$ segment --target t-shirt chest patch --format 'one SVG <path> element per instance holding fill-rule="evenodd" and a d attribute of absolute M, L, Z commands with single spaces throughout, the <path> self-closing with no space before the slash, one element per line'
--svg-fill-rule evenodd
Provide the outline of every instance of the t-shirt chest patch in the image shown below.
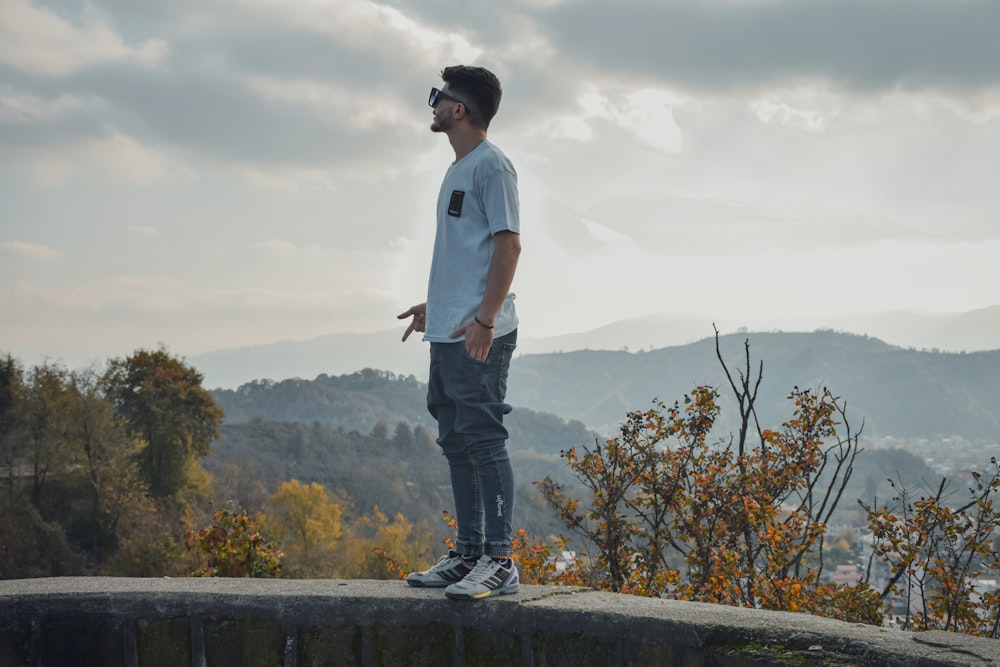
<path fill-rule="evenodd" d="M 459 217 L 461 216 L 462 208 L 465 192 L 460 190 L 453 190 L 451 194 L 447 211 L 449 216 Z"/>

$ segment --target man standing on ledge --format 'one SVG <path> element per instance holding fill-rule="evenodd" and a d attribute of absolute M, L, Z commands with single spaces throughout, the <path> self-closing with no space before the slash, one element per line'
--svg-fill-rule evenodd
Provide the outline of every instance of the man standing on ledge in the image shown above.
<path fill-rule="evenodd" d="M 516 172 L 507 157 L 487 139 L 487 127 L 500 106 L 501 84 L 494 74 L 482 67 L 454 66 L 442 70 L 443 88 L 432 88 L 428 102 L 434 111 L 430 130 L 446 134 L 456 155 L 446 173 L 437 201 L 437 228 L 426 301 L 399 315 L 399 319 L 412 318 L 401 340 L 417 330 L 431 343 L 427 406 L 438 423 L 438 440 L 449 465 L 457 524 L 456 547 L 426 571 L 410 573 L 406 582 L 417 587 L 444 587 L 447 598 L 474 599 L 518 592 L 518 570 L 511 559 L 514 480 L 506 445 L 508 433 L 502 421 L 512 408 L 504 402 L 509 365 L 516 343 L 518 321 L 510 289 L 520 253 L 519 212 Z"/>

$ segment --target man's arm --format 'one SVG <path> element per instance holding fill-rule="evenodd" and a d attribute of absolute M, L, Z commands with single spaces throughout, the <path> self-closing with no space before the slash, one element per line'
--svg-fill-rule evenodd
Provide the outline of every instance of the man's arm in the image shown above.
<path fill-rule="evenodd" d="M 467 323 L 451 334 L 452 339 L 464 334 L 466 349 L 472 357 L 480 361 L 485 361 L 493 341 L 493 331 L 491 327 L 496 319 L 513 282 L 521 249 L 519 233 L 503 231 L 493 235 L 494 250 L 488 275 L 486 289 L 475 317 L 483 324 L 474 321 Z"/>
<path fill-rule="evenodd" d="M 488 325 L 492 325 L 498 315 L 512 284 L 521 251 L 520 238 L 519 234 L 508 231 L 503 231 L 493 235 L 494 245 L 494 251 L 488 276 L 485 293 L 476 315 L 478 319 Z"/>

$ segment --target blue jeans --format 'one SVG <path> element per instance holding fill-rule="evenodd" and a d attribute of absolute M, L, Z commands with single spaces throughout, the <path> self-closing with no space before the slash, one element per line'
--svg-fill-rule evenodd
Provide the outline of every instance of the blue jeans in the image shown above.
<path fill-rule="evenodd" d="M 504 402 L 510 361 L 516 345 L 517 330 L 495 339 L 485 363 L 474 359 L 465 351 L 465 342 L 430 344 L 430 371 L 427 400 L 428 411 L 438 422 L 438 442 L 449 465 L 457 525 L 456 550 L 465 556 L 508 556 L 512 551 L 512 514 L 514 506 L 514 476 L 506 446 L 507 432 L 502 419 L 513 408 Z"/>

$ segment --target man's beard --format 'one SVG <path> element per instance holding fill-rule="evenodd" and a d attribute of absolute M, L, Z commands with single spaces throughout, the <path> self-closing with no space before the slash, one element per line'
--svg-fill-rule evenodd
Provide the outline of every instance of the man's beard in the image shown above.
<path fill-rule="evenodd" d="M 446 114 L 436 115 L 432 121 L 430 128 L 432 132 L 445 132 L 451 127 L 452 121 L 452 116 L 451 112 L 447 112 Z"/>

